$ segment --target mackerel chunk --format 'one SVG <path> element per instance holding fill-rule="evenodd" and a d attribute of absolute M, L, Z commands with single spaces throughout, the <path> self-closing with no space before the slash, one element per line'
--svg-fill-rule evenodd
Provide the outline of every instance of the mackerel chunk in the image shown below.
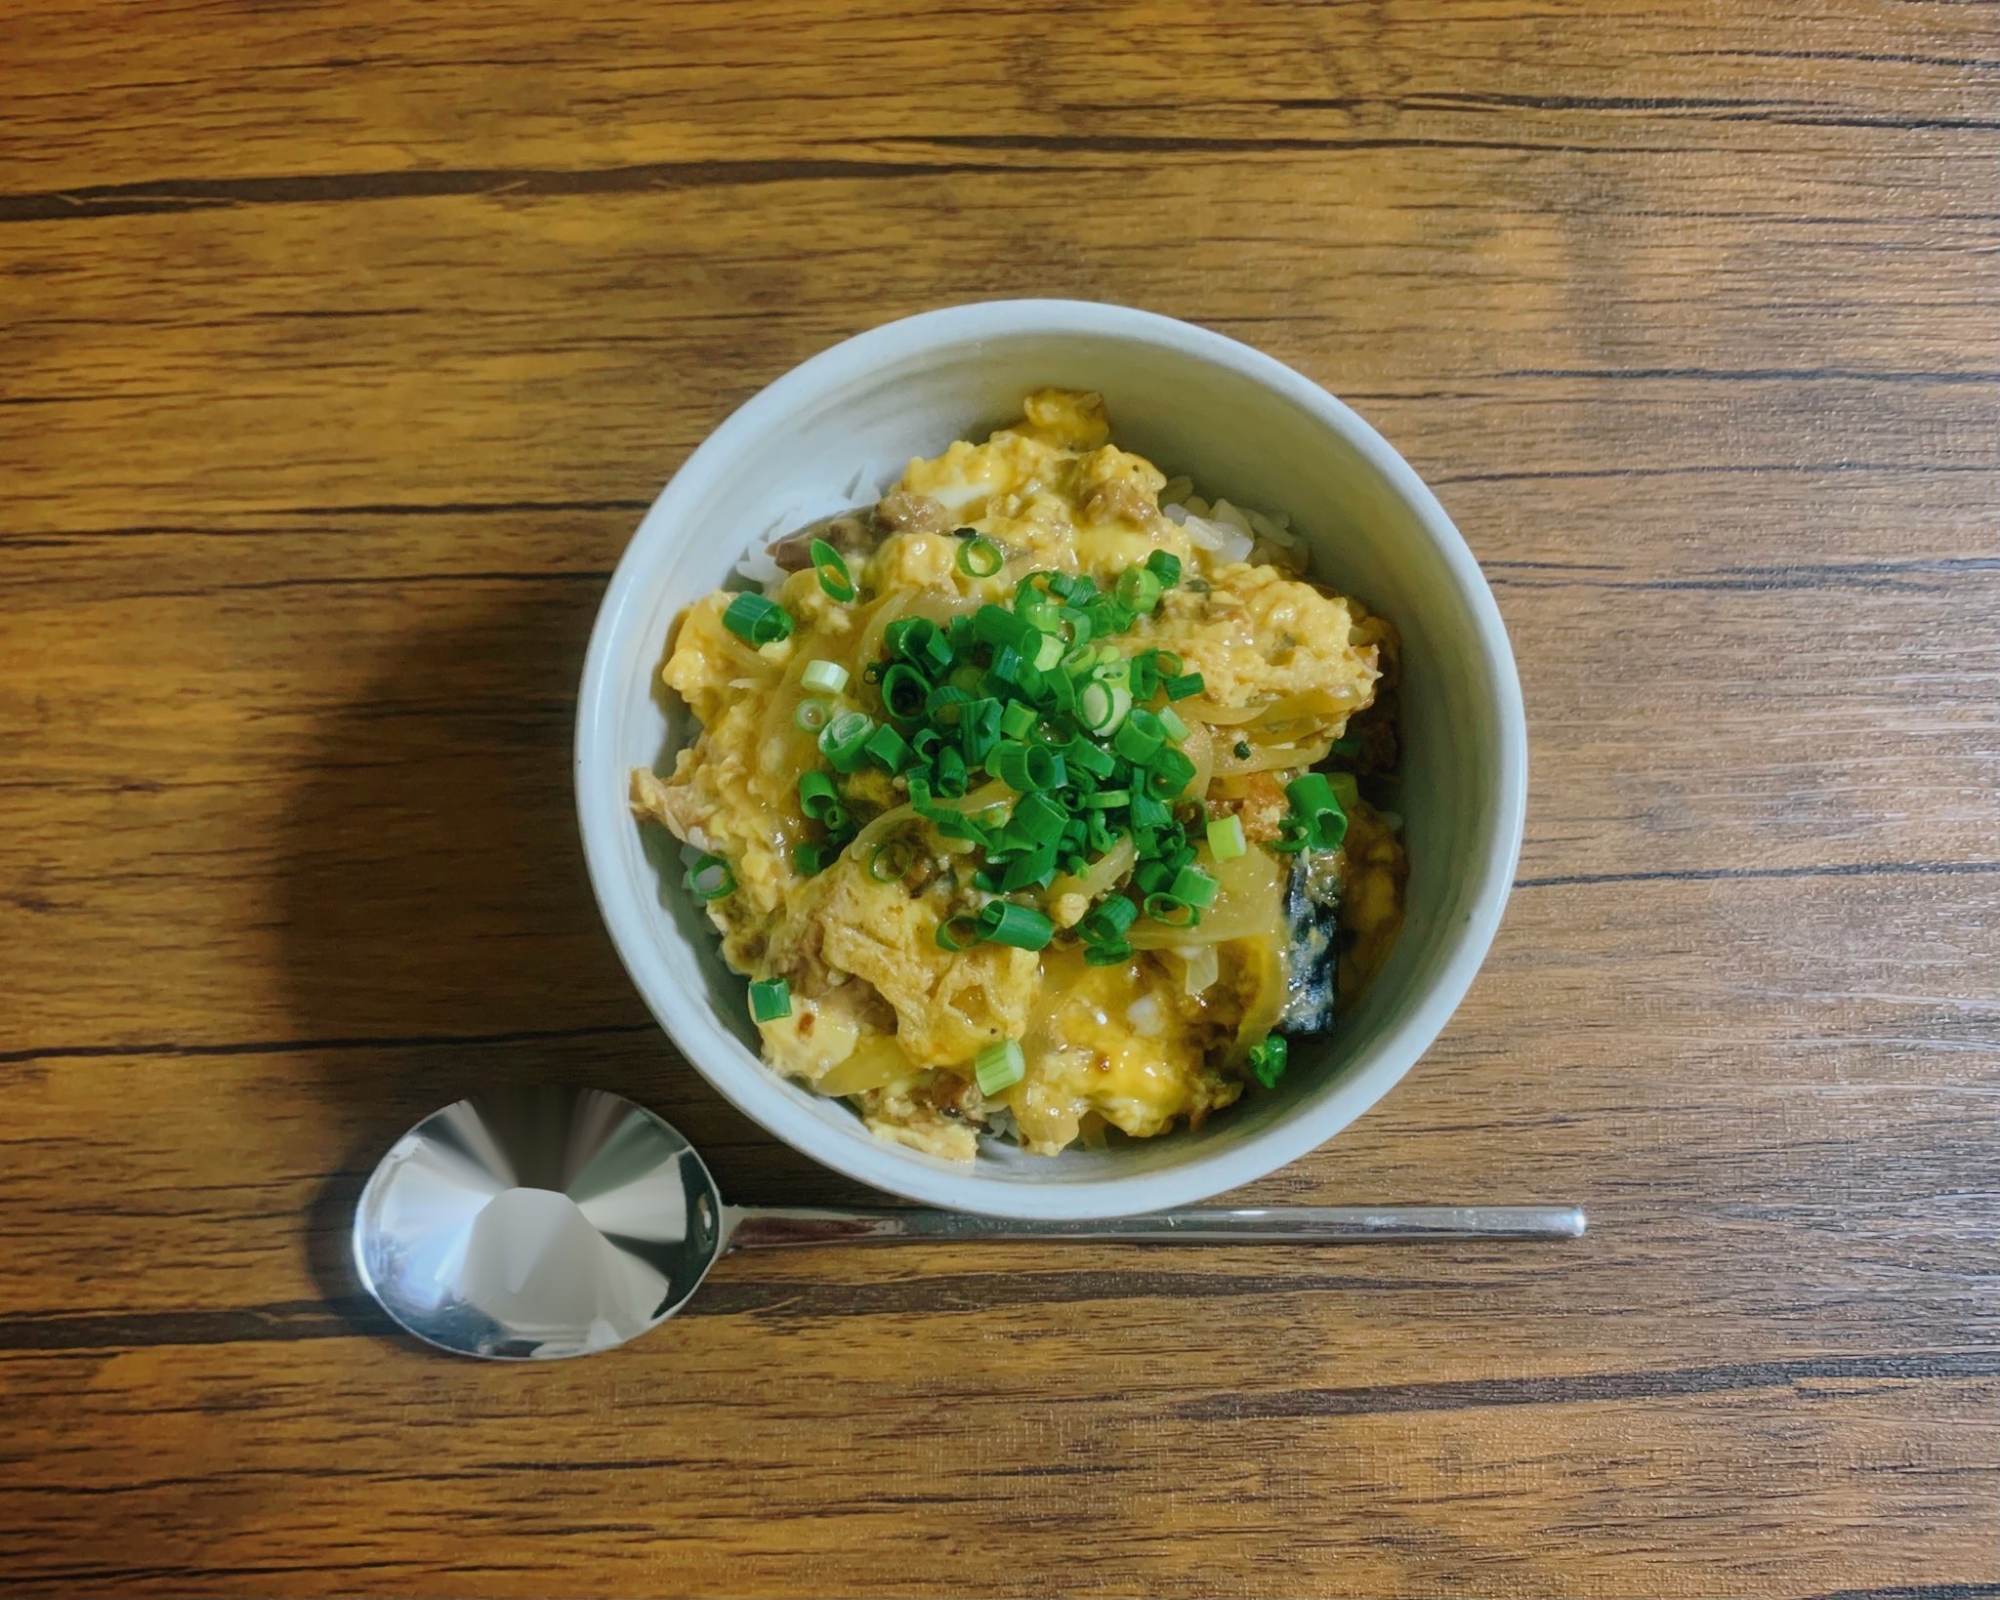
<path fill-rule="evenodd" d="M 1337 851 L 1303 851 L 1294 856 L 1285 894 L 1287 1001 L 1276 1030 L 1286 1035 L 1324 1032 L 1332 1026 L 1336 1011 L 1341 892 Z"/>

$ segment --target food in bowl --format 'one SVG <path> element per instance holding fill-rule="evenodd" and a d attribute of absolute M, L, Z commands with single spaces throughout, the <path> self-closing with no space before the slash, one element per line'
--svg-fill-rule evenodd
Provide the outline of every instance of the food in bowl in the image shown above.
<path fill-rule="evenodd" d="M 849 1097 L 877 1136 L 936 1155 L 970 1160 L 982 1130 L 1012 1136 L 1033 1154 L 1194 1125 L 1283 1073 L 1287 1036 L 1324 1031 L 1384 964 L 1400 926 L 1406 863 L 1395 816 L 1364 799 L 1394 770 L 1397 637 L 1389 622 L 1311 582 L 1286 520 L 1194 498 L 1191 485 L 1114 446 L 1098 395 L 1046 388 L 1027 396 L 1019 422 L 911 466 L 877 504 L 788 536 L 770 549 L 763 590 L 709 594 L 681 616 L 661 676 L 703 725 L 666 774 L 632 772 L 632 810 L 682 841 L 688 889 L 708 907 L 729 966 L 750 978 L 750 1005 L 769 1065 L 824 1094 Z"/>

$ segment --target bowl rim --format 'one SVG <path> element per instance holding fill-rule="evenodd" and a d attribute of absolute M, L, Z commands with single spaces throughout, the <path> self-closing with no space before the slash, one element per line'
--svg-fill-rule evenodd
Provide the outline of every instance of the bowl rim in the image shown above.
<path fill-rule="evenodd" d="M 744 402 L 699 445 L 663 487 L 632 534 L 605 591 L 591 631 L 576 710 L 573 777 L 581 840 L 594 896 L 615 950 L 649 1011 L 695 1070 L 738 1110 L 800 1152 L 850 1178 L 914 1201 L 1017 1219 L 1086 1219 L 1126 1215 L 1199 1201 L 1273 1173 L 1316 1148 L 1359 1117 L 1406 1075 L 1437 1037 L 1469 989 L 1497 931 L 1513 883 L 1526 819 L 1527 725 L 1516 664 L 1497 604 L 1472 552 L 1431 490 L 1376 430 L 1334 395 L 1274 357 L 1225 335 L 1163 315 L 1099 301 L 1013 299 L 957 304 L 888 322 L 839 342 L 798 364 Z M 668 970 L 664 993 L 655 993 L 650 963 L 642 962 L 646 897 L 625 880 L 620 842 L 603 836 L 587 798 L 595 764 L 611 756 L 612 709 L 629 686 L 611 677 L 613 647 L 628 614 L 644 606 L 649 575 L 671 543 L 670 524 L 679 502 L 792 404 L 867 371 L 926 351 L 1030 333 L 1090 335 L 1166 348 L 1207 361 L 1268 388 L 1343 438 L 1408 506 L 1436 549 L 1475 628 L 1495 732 L 1493 819 L 1466 918 L 1452 931 L 1437 975 L 1330 1094 L 1234 1146 L 1196 1152 L 1172 1167 L 1127 1175 L 1025 1183 L 947 1167 L 883 1140 L 829 1140 L 826 1128 L 761 1061 L 749 1074 L 728 1053 L 743 1046 L 721 1028 L 708 994 L 691 995 Z"/>

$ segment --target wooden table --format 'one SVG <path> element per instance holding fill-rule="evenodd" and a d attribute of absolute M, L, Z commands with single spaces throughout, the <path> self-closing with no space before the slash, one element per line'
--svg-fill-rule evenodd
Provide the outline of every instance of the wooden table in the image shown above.
<path fill-rule="evenodd" d="M 1998 535 L 2000 33 L 1992 7 L 1938 4 L 918 4 L 36 4 L 0 25 L 0 1591 L 31 1594 L 1972 1595 L 2000 1580 L 2000 539 Z M 535 1371 L 449 1361 L 386 1334 L 341 1271 L 345 1215 L 366 1164 L 415 1115 L 493 1079 L 568 1078 L 640 1096 L 691 1132 L 738 1196 L 831 1201 L 852 1193 L 736 1117 L 672 1054 L 628 987 L 593 913 L 572 825 L 567 745 L 582 646 L 609 567 L 663 479 L 736 403 L 826 343 L 904 311 L 1021 292 L 1096 297 L 1169 311 L 1257 343 L 1357 404 L 1437 488 L 1491 575 L 1517 644 L 1533 730 L 1533 801 L 1518 891 L 1487 970 L 1441 1042 L 1393 1096 L 1325 1150 L 1245 1194 L 1256 1201 L 1577 1200 L 1595 1227 L 1576 1247 L 1152 1254 L 1120 1248 L 846 1251 L 729 1261 L 687 1316 L 619 1354 Z"/>

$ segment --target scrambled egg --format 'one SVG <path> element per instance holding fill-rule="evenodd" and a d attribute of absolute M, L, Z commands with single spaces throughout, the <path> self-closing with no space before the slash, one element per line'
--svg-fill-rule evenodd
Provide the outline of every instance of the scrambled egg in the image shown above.
<path fill-rule="evenodd" d="M 839 601 L 807 566 L 769 587 L 795 623 L 789 636 L 758 647 L 724 626 L 728 592 L 697 601 L 680 620 L 662 675 L 704 726 L 667 775 L 633 774 L 634 812 L 730 864 L 735 890 L 708 904 L 730 966 L 754 977 L 787 979 L 792 1013 L 759 1025 L 773 1067 L 826 1093 L 851 1096 L 877 1135 L 937 1154 L 969 1160 L 980 1128 L 1014 1131 L 1028 1150 L 1047 1154 L 1114 1129 L 1139 1138 L 1200 1121 L 1243 1094 L 1245 1051 L 1273 1027 L 1298 974 L 1281 905 L 1287 858 L 1274 854 L 1286 806 L 1282 783 L 1325 760 L 1394 663 L 1394 631 L 1355 603 L 1304 581 L 1295 547 L 1268 538 L 1219 551 L 1199 521 L 1162 511 L 1163 473 L 1115 446 L 1098 396 L 1046 389 L 1026 397 L 1023 419 L 981 444 L 957 441 L 935 460 L 915 460 L 879 507 L 821 530 L 844 549 L 859 595 Z M 831 660 L 850 675 L 839 704 L 881 712 L 867 678 L 892 621 L 921 617 L 942 625 L 986 602 L 1005 604 L 1025 573 L 1051 570 L 1091 577 L 1104 589 L 1160 549 L 1179 558 L 1183 579 L 1116 641 L 1121 651 L 1170 650 L 1204 680 L 1198 698 L 1178 703 L 1197 775 L 1184 798 L 1205 800 L 1209 817 L 1240 815 L 1251 849 L 1235 862 L 1201 861 L 1223 887 L 1194 930 L 1138 923 L 1129 960 L 1090 966 L 1070 934 L 1037 951 L 984 941 L 947 949 L 939 926 L 995 898 L 973 884 L 974 847 L 943 836 L 909 811 L 905 779 L 867 768 L 841 780 L 861 835 L 821 871 L 801 872 L 793 852 L 821 835 L 800 809 L 799 774 L 824 767 L 816 735 L 797 722 L 807 663 Z M 1400 923 L 1403 851 L 1385 817 L 1356 802 L 1341 867 L 1346 937 L 1339 986 L 1349 996 L 1380 967 Z M 1121 881 L 1109 856 L 1079 878 L 1058 878 L 1036 902 L 1065 930 Z M 997 1039 L 1021 1042 L 1025 1075 L 991 1096 L 977 1087 L 972 1058 Z M 988 538 L 1005 557 L 999 573 L 972 576 L 959 558 L 970 532 Z M 891 836 L 914 850 L 908 870 L 886 882 L 869 870 L 876 850 Z M 986 801 L 1013 798 L 989 783 Z"/>

